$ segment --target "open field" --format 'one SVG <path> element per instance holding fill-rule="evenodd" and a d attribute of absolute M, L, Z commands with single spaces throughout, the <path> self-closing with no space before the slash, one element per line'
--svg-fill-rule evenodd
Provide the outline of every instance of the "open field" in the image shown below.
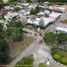
<path fill-rule="evenodd" d="M 24 40 L 23 40 L 19 42 L 15 42 L 12 46 L 13 52 L 12 50 L 13 58 L 17 56 L 23 51 L 32 43 L 34 39 L 32 37 L 24 36 Z"/>
<path fill-rule="evenodd" d="M 59 50 L 57 50 L 59 54 L 61 54 L 63 56 L 67 57 L 67 51 Z"/>

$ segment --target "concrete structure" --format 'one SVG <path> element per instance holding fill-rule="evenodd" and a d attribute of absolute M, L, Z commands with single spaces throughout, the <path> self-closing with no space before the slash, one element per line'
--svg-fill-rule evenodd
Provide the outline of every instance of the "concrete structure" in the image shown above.
<path fill-rule="evenodd" d="M 67 33 L 67 28 L 61 27 L 56 27 L 55 31 L 60 32 L 62 32 Z"/>
<path fill-rule="evenodd" d="M 45 16 L 39 17 L 39 18 L 35 16 L 36 17 L 31 17 L 27 19 L 27 23 L 29 24 L 33 24 L 39 26 L 43 26 L 44 27 L 48 25 L 50 23 L 52 23 L 62 14 L 60 13 L 51 12 L 53 13 L 49 14 L 49 17 L 43 17 Z M 41 12 L 41 14 L 42 14 L 42 13 Z"/>

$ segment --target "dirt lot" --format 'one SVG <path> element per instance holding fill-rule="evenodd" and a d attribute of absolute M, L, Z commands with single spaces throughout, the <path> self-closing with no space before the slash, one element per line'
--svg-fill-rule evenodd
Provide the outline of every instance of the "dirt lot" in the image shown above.
<path fill-rule="evenodd" d="M 13 51 L 12 52 L 12 57 L 15 58 L 17 56 L 23 51 L 32 43 L 34 39 L 32 37 L 24 36 L 24 40 L 23 40 L 19 42 L 15 42 L 12 46 Z"/>

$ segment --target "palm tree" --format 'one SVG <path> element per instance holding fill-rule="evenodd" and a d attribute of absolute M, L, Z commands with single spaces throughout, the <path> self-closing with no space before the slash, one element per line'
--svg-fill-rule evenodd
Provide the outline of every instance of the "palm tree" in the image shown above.
<path fill-rule="evenodd" d="M 13 20 L 14 21 L 9 22 L 9 24 L 7 26 L 7 31 L 6 29 L 8 43 L 9 43 L 11 54 L 12 52 L 12 45 L 14 41 L 18 41 L 22 40 L 23 36 L 22 38 L 23 34 L 23 30 L 22 32 L 23 27 L 22 22 Z"/>
<path fill-rule="evenodd" d="M 13 42 L 12 35 L 12 30 L 9 28 L 7 28 L 6 33 L 6 37 L 7 41 L 9 44 L 11 55 L 12 53 L 12 46 Z"/>

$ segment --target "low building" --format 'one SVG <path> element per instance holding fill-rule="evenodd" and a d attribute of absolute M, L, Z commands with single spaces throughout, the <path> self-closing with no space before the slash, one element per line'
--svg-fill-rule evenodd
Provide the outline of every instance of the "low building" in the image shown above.
<path fill-rule="evenodd" d="M 11 12 L 13 13 L 9 12 L 4 16 L 5 20 L 7 20 L 8 21 L 12 19 L 13 17 L 18 15 L 17 12 Z"/>
<path fill-rule="evenodd" d="M 55 31 L 58 32 L 60 32 L 67 33 L 67 28 L 58 26 L 59 27 L 56 27 Z"/>
<path fill-rule="evenodd" d="M 27 23 L 30 24 L 34 24 L 35 25 L 44 27 L 48 25 L 48 24 L 53 22 L 53 20 L 49 18 L 43 17 L 38 18 L 34 17 L 36 18 L 31 18 L 27 19 Z"/>
<path fill-rule="evenodd" d="M 36 17 L 35 15 L 35 17 L 31 17 L 27 19 L 27 23 L 29 24 L 33 24 L 39 26 L 43 26 L 44 27 L 48 25 L 49 23 L 53 23 L 57 18 L 58 17 L 62 14 L 58 13 L 52 12 L 50 15 L 49 13 L 49 17 L 43 17 L 45 16 L 40 17 Z"/>
<path fill-rule="evenodd" d="M 53 6 L 49 6 L 49 9 L 56 10 L 56 11 L 60 11 L 64 12 L 67 11 L 67 5 L 55 5 Z"/>
<path fill-rule="evenodd" d="M 7 10 L 14 10 L 14 7 L 9 6 L 5 6 L 4 9 Z"/>
<path fill-rule="evenodd" d="M 59 17 L 61 14 L 61 13 L 52 12 L 49 16 L 55 19 Z"/>

